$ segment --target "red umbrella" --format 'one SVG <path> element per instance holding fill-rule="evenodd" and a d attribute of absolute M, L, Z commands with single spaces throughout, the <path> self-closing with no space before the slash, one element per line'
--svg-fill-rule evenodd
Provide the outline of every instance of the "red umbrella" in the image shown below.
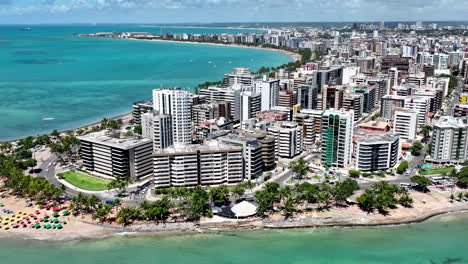
<path fill-rule="evenodd" d="M 60 208 L 59 207 L 55 207 L 51 209 L 54 211 L 60 211 Z"/>
<path fill-rule="evenodd" d="M 35 210 L 36 215 L 37 214 L 40 214 L 40 211 L 39 210 Z"/>

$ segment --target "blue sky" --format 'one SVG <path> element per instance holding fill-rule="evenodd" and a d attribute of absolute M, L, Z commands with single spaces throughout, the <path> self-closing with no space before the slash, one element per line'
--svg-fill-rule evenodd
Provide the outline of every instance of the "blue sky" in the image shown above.
<path fill-rule="evenodd" d="M 374 21 L 459 20 L 468 20 L 468 0 L 325 0 L 182 0 L 0 0 L 0 24 L 66 23 L 103 23 L 107 22 L 120 23 L 196 23 L 219 22 L 281 22 L 292 21 L 307 22 L 336 21 Z"/>

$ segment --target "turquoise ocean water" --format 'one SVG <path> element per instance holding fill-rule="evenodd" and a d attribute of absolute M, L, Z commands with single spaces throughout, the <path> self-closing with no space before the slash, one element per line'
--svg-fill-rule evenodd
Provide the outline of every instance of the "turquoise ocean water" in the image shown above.
<path fill-rule="evenodd" d="M 0 263 L 71 264 L 93 263 L 106 264 L 167 264 L 242 264 L 246 263 L 265 264 L 301 264 L 316 263 L 339 264 L 347 263 L 356 264 L 390 263 L 397 264 L 447 264 L 468 263 L 467 226 L 468 214 L 438 217 L 423 223 L 410 225 L 364 228 L 325 228 L 313 229 L 225 232 L 214 234 L 178 235 L 154 235 L 120 236 L 98 240 L 61 242 L 18 240 L 6 239 L 0 240 Z"/>
<path fill-rule="evenodd" d="M 197 28 L 166 28 L 119 25 L 107 26 L 31 26 L 32 31 L 22 31 L 20 26 L 0 26 L 0 141 L 31 135 L 43 134 L 55 129 L 63 130 L 76 127 L 108 117 L 129 112 L 133 101 L 151 98 L 151 92 L 153 88 L 176 86 L 191 88 L 202 82 L 219 80 L 234 67 L 250 67 L 255 70 L 262 66 L 274 66 L 288 62 L 292 59 L 284 54 L 262 50 L 190 44 L 73 37 L 72 33 L 115 32 L 130 31 L 134 32 L 211 33 L 233 33 L 254 31 L 245 29 Z M 53 120 L 42 120 L 45 118 L 53 118 Z"/>

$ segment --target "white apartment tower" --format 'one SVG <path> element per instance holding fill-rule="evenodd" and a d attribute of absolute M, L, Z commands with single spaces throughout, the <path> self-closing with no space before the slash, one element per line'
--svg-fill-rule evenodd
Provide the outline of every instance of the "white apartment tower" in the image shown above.
<path fill-rule="evenodd" d="M 261 111 L 268 111 L 273 107 L 278 105 L 279 99 L 279 91 L 280 89 L 279 80 L 269 80 L 267 76 L 264 76 L 263 80 L 255 82 L 255 90 L 256 92 L 261 94 Z"/>
<path fill-rule="evenodd" d="M 187 144 L 191 143 L 192 129 L 191 110 L 192 102 L 191 98 L 192 94 L 190 92 L 176 88 L 171 89 L 157 89 L 153 90 L 153 102 L 154 110 L 159 112 L 159 114 L 169 115 L 171 117 L 172 129 L 172 136 L 174 144 L 178 143 L 181 144 Z"/>
<path fill-rule="evenodd" d="M 428 97 L 423 97 L 417 96 L 419 97 L 410 97 L 405 99 L 404 107 L 410 109 L 412 109 L 418 112 L 418 124 L 419 128 L 421 128 L 427 124 L 428 120 L 428 116 L 430 109 L 430 98 Z"/>
<path fill-rule="evenodd" d="M 467 119 L 457 118 L 449 116 L 444 116 L 433 123 L 433 131 L 430 155 L 427 159 L 428 161 L 436 163 L 456 163 L 465 162 L 468 158 L 467 152 L 468 142 L 468 126 Z"/>
<path fill-rule="evenodd" d="M 396 108 L 395 112 L 394 123 L 394 127 L 393 134 L 399 134 L 402 139 L 412 140 L 416 139 L 418 128 L 418 112 L 415 110 L 403 108 Z"/>

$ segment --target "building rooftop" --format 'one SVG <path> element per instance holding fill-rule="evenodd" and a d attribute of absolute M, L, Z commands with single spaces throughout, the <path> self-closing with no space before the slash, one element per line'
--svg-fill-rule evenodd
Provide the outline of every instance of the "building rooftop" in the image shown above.
<path fill-rule="evenodd" d="M 390 143 L 394 142 L 398 137 L 399 139 L 399 135 L 389 134 L 365 134 L 363 137 L 357 140 L 357 143 L 362 144 L 377 144 Z"/>
<path fill-rule="evenodd" d="M 383 121 L 378 120 L 374 121 L 369 121 L 365 123 L 360 124 L 359 127 L 361 128 L 382 129 L 382 130 L 386 129 L 389 125 L 389 123 Z"/>
<path fill-rule="evenodd" d="M 144 144 L 150 143 L 153 141 L 148 138 L 140 138 L 134 137 L 122 138 L 116 137 L 121 133 L 117 132 L 114 133 L 108 130 L 105 130 L 97 132 L 88 134 L 81 136 L 76 137 L 83 141 L 88 141 L 94 143 L 126 150 L 131 149 Z"/>
<path fill-rule="evenodd" d="M 433 123 L 433 126 L 435 126 L 443 128 L 464 128 L 468 127 L 468 123 L 466 118 L 457 118 L 450 116 L 443 116 L 441 117 Z"/>
<path fill-rule="evenodd" d="M 198 152 L 206 153 L 219 151 L 226 152 L 233 152 L 242 151 L 242 147 L 235 146 L 228 144 L 221 143 L 216 140 L 210 140 L 212 141 L 207 141 L 203 144 L 193 144 L 175 145 L 168 148 L 158 150 L 153 153 L 153 156 L 162 156 L 174 154 L 172 155 L 182 154 L 180 155 L 187 154 L 194 154 Z"/>

